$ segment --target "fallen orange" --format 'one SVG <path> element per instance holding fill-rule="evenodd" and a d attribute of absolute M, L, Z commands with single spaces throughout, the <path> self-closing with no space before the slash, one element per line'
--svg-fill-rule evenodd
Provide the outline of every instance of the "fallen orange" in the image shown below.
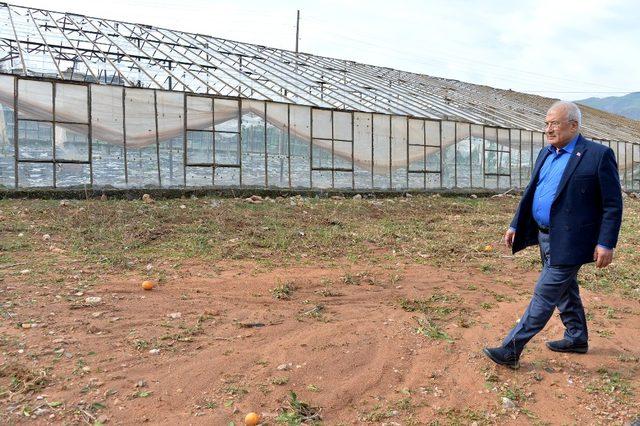
<path fill-rule="evenodd" d="M 486 245 L 484 248 L 485 253 L 486 252 L 489 252 L 493 250 L 493 246 L 491 245 Z"/>
<path fill-rule="evenodd" d="M 257 413 L 253 412 L 249 412 L 245 417 L 245 425 L 250 426 L 254 426 L 258 424 L 260 420 L 260 416 Z"/>
<path fill-rule="evenodd" d="M 150 281 L 146 280 L 148 281 L 143 281 L 142 285 L 141 285 L 144 290 L 152 290 L 154 286 L 154 283 L 151 281 Z"/>

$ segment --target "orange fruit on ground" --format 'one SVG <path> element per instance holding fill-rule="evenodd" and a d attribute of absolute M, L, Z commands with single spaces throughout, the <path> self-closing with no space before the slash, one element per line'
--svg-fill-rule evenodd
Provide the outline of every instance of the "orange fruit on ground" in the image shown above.
<path fill-rule="evenodd" d="M 257 413 L 253 412 L 249 412 L 245 417 L 245 425 L 250 426 L 254 426 L 258 424 L 260 420 L 260 416 Z"/>
<path fill-rule="evenodd" d="M 485 253 L 486 252 L 489 252 L 493 250 L 493 246 L 491 245 L 486 245 L 484 248 Z"/>
<path fill-rule="evenodd" d="M 142 285 L 141 285 L 144 290 L 152 290 L 154 286 L 154 283 L 151 281 L 150 281 L 146 280 L 148 281 L 143 281 Z"/>

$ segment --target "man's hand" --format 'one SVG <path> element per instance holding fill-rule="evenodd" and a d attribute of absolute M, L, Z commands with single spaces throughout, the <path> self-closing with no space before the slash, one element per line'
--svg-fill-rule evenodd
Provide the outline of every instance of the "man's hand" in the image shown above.
<path fill-rule="evenodd" d="M 504 241 L 505 245 L 508 249 L 512 247 L 515 236 L 515 232 L 516 231 L 511 228 L 509 228 L 506 232 L 504 236 Z"/>
<path fill-rule="evenodd" d="M 613 258 L 613 250 L 597 245 L 594 252 L 594 259 L 597 268 L 604 268 L 608 266 L 612 262 Z"/>

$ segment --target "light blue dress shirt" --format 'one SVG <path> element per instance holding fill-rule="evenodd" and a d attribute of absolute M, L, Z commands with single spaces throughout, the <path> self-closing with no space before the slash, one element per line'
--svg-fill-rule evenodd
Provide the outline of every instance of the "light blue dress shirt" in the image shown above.
<path fill-rule="evenodd" d="M 540 227 L 548 228 L 550 224 L 550 214 L 551 206 L 555 197 L 559 184 L 570 157 L 574 150 L 578 138 L 577 134 L 565 147 L 558 150 L 550 144 L 546 149 L 550 152 L 540 170 L 537 181 L 533 200 L 532 211 L 533 217 Z"/>

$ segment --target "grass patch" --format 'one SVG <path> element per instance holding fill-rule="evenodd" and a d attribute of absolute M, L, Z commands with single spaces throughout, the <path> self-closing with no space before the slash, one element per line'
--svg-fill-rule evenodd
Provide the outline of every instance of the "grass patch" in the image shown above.
<path fill-rule="evenodd" d="M 285 282 L 277 285 L 276 287 L 271 290 L 271 293 L 274 298 L 280 300 L 289 300 L 293 294 L 296 289 L 296 287 L 293 283 L 289 282 Z"/>
<path fill-rule="evenodd" d="M 279 386 L 287 384 L 289 382 L 289 378 L 285 376 L 281 376 L 283 377 L 275 377 L 270 380 L 270 383 L 274 385 L 278 385 Z"/>
<path fill-rule="evenodd" d="M 497 254 L 489 256 L 476 248 L 495 243 L 509 223 L 518 202 L 517 198 L 482 198 L 417 196 L 402 202 L 374 200 L 336 200 L 298 197 L 284 198 L 256 206 L 239 199 L 219 199 L 208 197 L 187 200 L 175 199 L 158 199 L 154 204 L 146 204 L 139 200 L 77 200 L 61 206 L 58 200 L 0 199 L 2 218 L 0 226 L 0 261 L 6 274 L 25 279 L 39 274 L 73 274 L 79 261 L 87 265 L 85 269 L 101 273 L 141 272 L 146 264 L 162 258 L 169 265 L 184 261 L 210 263 L 222 260 L 256 260 L 273 267 L 348 259 L 366 267 L 377 265 L 391 257 L 402 262 L 458 269 L 472 267 L 493 275 L 513 268 Z M 640 300 L 640 205 L 634 199 L 626 199 L 623 224 L 614 262 L 610 267 L 600 270 L 588 264 L 580 271 L 581 286 L 597 292 L 617 292 L 629 298 Z M 513 257 L 517 270 L 526 271 L 540 268 L 537 249 L 529 249 Z M 347 273 L 341 278 L 344 284 L 361 285 L 371 279 L 364 273 Z M 171 266 L 157 266 L 152 274 L 160 274 Z M 32 273 L 23 278 L 18 272 L 29 268 Z M 49 234 L 51 239 L 43 240 L 43 234 Z M 51 251 L 53 246 L 64 251 Z M 390 280 L 393 285 L 399 278 Z"/>
<path fill-rule="evenodd" d="M 417 319 L 418 323 L 418 327 L 416 329 L 416 333 L 423 335 L 430 338 L 434 340 L 443 340 L 449 343 L 453 343 L 453 339 L 435 323 L 426 319 L 420 319 Z"/>
<path fill-rule="evenodd" d="M 236 385 L 230 384 L 232 385 L 227 385 L 223 390 L 229 395 L 236 397 L 241 397 L 249 393 L 249 391 L 245 388 Z"/>
<path fill-rule="evenodd" d="M 461 300 L 460 296 L 437 292 L 427 298 L 421 299 L 410 299 L 402 298 L 397 301 L 400 308 L 408 312 L 419 312 L 423 314 L 432 321 L 441 320 L 448 318 L 459 309 Z"/>
<path fill-rule="evenodd" d="M 282 407 L 279 414 L 276 419 L 276 422 L 286 424 L 292 426 L 296 426 L 304 424 L 313 425 L 320 424 L 322 419 L 321 414 L 321 408 L 315 407 L 308 403 L 299 400 L 296 393 L 292 391 L 290 391 L 288 403 L 286 407 Z"/>
<path fill-rule="evenodd" d="M 630 381 L 622 377 L 621 372 L 610 371 L 604 368 L 598 369 L 599 377 L 596 379 L 591 381 L 586 387 L 586 392 L 593 394 L 600 394 L 609 395 L 619 402 L 627 401 L 630 397 L 634 395 L 633 388 Z"/>
<path fill-rule="evenodd" d="M 451 408 L 441 409 L 437 411 L 438 415 L 445 417 L 447 421 L 447 424 L 456 425 L 466 425 L 475 422 L 481 424 L 489 424 L 490 417 L 486 414 L 466 408 L 465 409 Z M 439 422 L 436 421 L 429 424 L 439 425 Z"/>
<path fill-rule="evenodd" d="M 327 288 L 315 291 L 315 293 L 321 296 L 326 297 L 339 297 L 344 295 L 343 293 L 337 292 Z"/>
<path fill-rule="evenodd" d="M 0 400 L 9 399 L 15 402 L 21 400 L 46 387 L 49 383 L 49 378 L 46 369 L 33 370 L 17 363 L 3 363 L 0 367 Z"/>
<path fill-rule="evenodd" d="M 517 386 L 513 385 L 514 386 L 503 386 L 500 393 L 500 397 L 506 397 L 512 401 L 523 402 L 527 400 L 526 392 L 521 388 Z"/>
<path fill-rule="evenodd" d="M 324 320 L 324 318 L 325 306 L 321 304 L 316 304 L 318 305 L 315 305 L 310 309 L 300 314 L 300 316 L 312 318 L 318 320 Z"/>

